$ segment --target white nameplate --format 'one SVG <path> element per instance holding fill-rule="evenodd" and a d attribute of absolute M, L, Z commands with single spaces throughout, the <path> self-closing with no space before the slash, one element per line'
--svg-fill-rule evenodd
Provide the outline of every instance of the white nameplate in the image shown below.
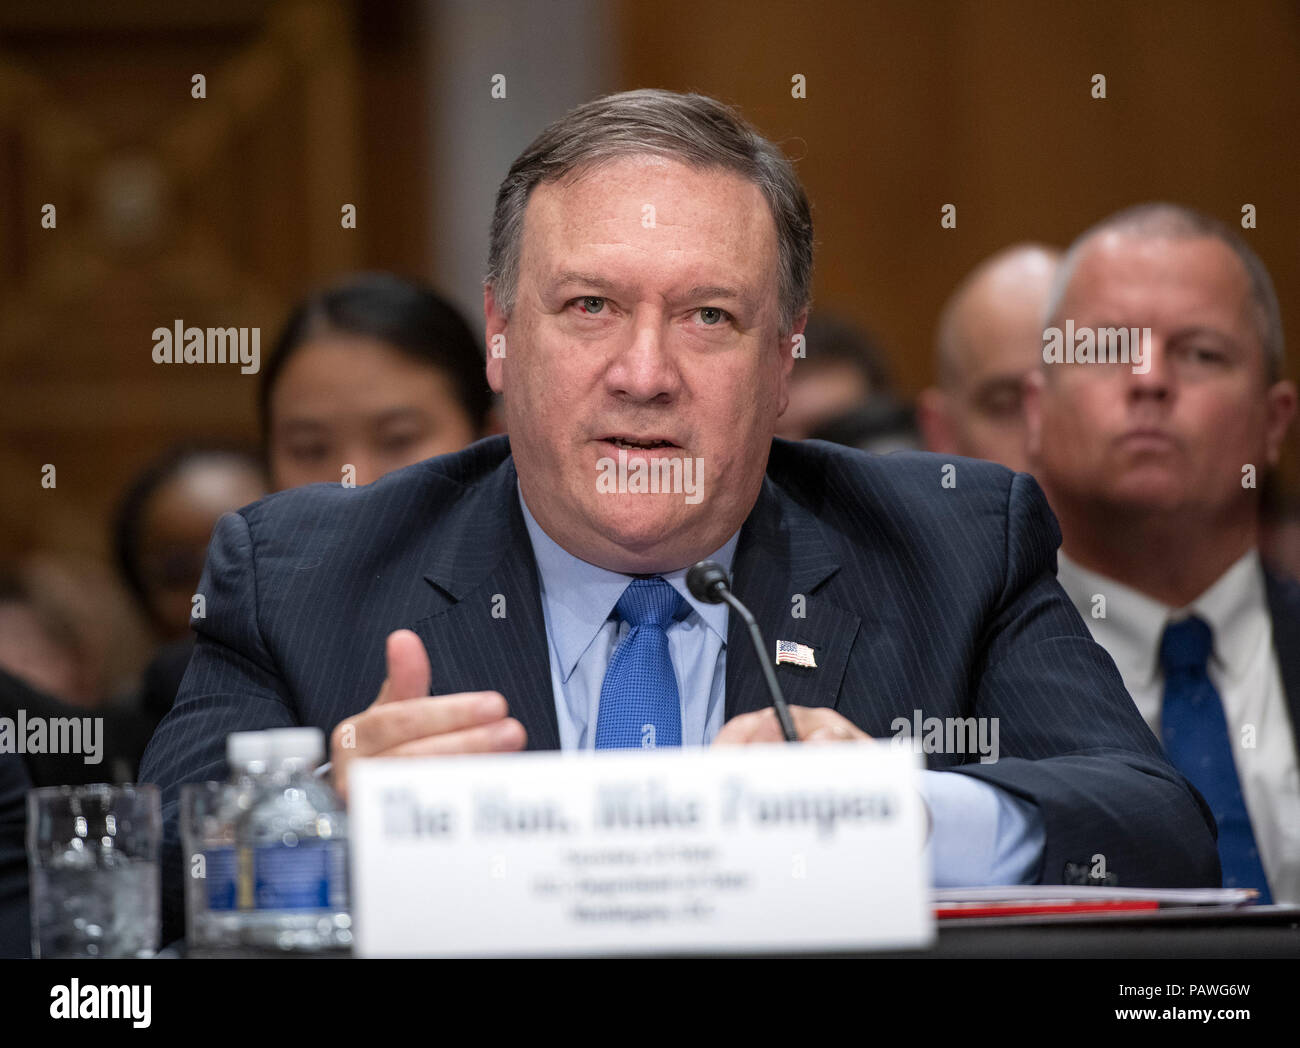
<path fill-rule="evenodd" d="M 922 801 L 916 788 L 920 757 L 885 742 L 590 752 L 357 760 L 351 775 L 350 832 L 356 952 L 362 956 L 537 956 L 907 948 L 927 945 L 934 936 Z"/>

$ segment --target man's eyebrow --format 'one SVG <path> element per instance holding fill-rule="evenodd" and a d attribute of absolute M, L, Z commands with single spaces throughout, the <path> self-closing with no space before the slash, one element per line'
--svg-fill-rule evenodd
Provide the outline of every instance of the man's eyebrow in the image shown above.
<path fill-rule="evenodd" d="M 999 392 L 1009 389 L 1019 389 L 1023 382 L 1023 375 L 1019 374 L 1011 375 L 1004 374 L 992 376 L 976 385 L 976 394 L 980 395 L 993 392 Z"/>
<path fill-rule="evenodd" d="M 401 406 L 385 410 L 371 419 L 376 426 L 380 426 L 409 420 L 424 421 L 426 413 L 417 406 Z"/>
<path fill-rule="evenodd" d="M 748 302 L 748 296 L 739 289 L 724 286 L 712 285 L 702 285 L 693 287 L 686 292 L 684 298 L 689 299 L 714 298 L 728 298 L 744 302 Z"/>
<path fill-rule="evenodd" d="M 329 428 L 324 421 L 314 418 L 299 417 L 284 419 L 279 422 L 275 428 L 279 433 L 313 432 Z"/>
<path fill-rule="evenodd" d="M 611 290 L 615 286 L 612 282 L 604 278 L 590 274 L 565 270 L 557 273 L 550 281 L 551 287 L 569 284 L 576 284 L 600 290 Z"/>
<path fill-rule="evenodd" d="M 1235 348 L 1238 342 L 1233 335 L 1217 328 L 1205 325 L 1188 325 L 1188 326 L 1176 329 L 1169 334 L 1169 341 L 1200 338 L 1208 336 L 1213 340 L 1224 343 Z"/>
<path fill-rule="evenodd" d="M 618 287 L 614 282 L 602 277 L 582 272 L 565 270 L 557 273 L 550 282 L 552 287 L 574 284 L 600 291 L 613 291 Z M 750 298 L 742 289 L 720 285 L 697 285 L 685 291 L 681 297 L 686 300 L 696 300 L 706 298 L 726 298 L 748 304 Z"/>

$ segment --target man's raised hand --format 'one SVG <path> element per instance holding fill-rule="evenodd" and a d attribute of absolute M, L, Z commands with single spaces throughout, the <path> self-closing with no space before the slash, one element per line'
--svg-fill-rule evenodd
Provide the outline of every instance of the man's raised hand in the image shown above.
<path fill-rule="evenodd" d="M 471 692 L 429 697 L 431 673 L 427 653 L 419 637 L 407 629 L 390 633 L 386 643 L 387 675 L 375 700 L 366 710 L 342 721 L 331 734 L 332 777 L 336 790 L 346 800 L 350 763 L 357 757 L 421 756 L 523 750 L 528 737 L 520 722 L 510 716 L 505 698 L 499 692 Z"/>

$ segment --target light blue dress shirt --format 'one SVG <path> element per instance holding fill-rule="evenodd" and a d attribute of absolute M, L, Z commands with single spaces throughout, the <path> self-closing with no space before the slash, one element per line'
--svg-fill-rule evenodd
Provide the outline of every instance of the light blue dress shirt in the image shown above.
<path fill-rule="evenodd" d="M 520 503 L 537 564 L 561 746 L 562 750 L 594 749 L 601 686 L 611 655 L 630 627 L 612 616 L 616 602 L 633 577 L 602 569 L 571 555 L 546 534 L 531 515 L 520 493 Z M 1041 861 L 1046 834 L 1038 807 L 999 788 L 964 775 L 926 770 L 921 775 L 920 788 L 934 822 L 930 844 L 935 887 L 1032 883 Z M 702 603 L 689 594 L 683 569 L 663 576 L 687 601 L 691 611 L 665 631 L 681 698 L 682 745 L 709 745 L 724 724 L 727 605 Z M 739 531 L 709 557 L 730 572 Z"/>

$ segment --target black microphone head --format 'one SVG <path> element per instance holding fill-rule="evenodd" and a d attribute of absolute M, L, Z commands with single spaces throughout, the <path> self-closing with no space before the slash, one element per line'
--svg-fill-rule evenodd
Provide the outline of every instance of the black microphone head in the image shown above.
<path fill-rule="evenodd" d="M 716 562 L 706 560 L 697 563 L 689 569 L 686 578 L 688 589 L 697 600 L 709 603 L 718 603 L 722 601 L 721 593 L 729 588 L 727 572 Z"/>

